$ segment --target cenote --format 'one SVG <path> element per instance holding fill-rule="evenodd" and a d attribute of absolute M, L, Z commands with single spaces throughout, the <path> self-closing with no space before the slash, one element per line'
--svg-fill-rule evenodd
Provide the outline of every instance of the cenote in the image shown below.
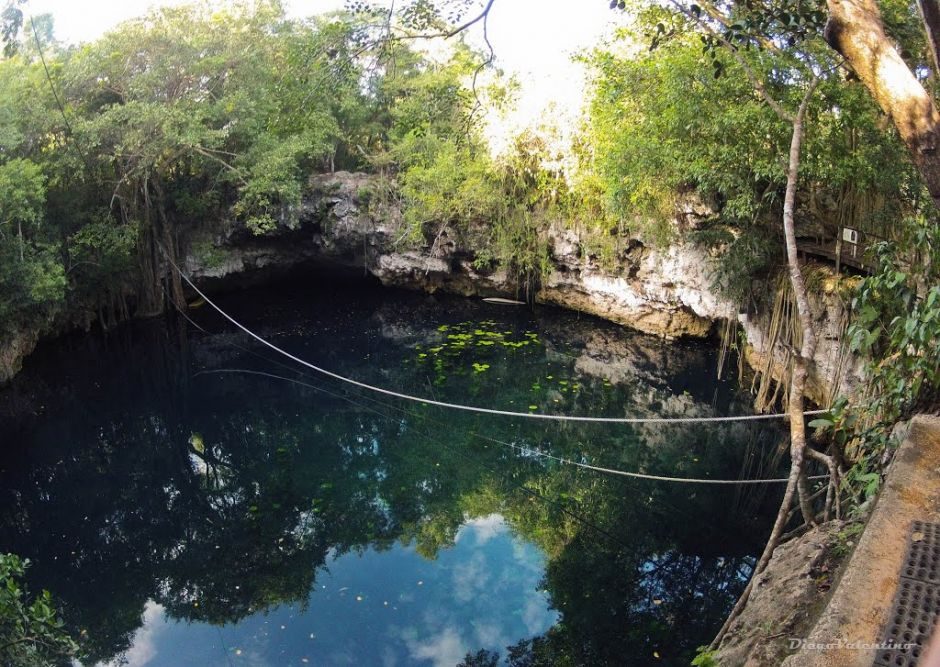
<path fill-rule="evenodd" d="M 30 558 L 30 589 L 49 589 L 60 603 L 69 633 L 81 639 L 83 665 L 439 665 L 474 664 L 565 665 L 687 665 L 698 645 L 709 642 L 745 583 L 783 488 L 778 485 L 686 485 L 613 476 L 579 468 L 536 453 L 622 470 L 695 478 L 734 479 L 779 476 L 780 426 L 769 422 L 677 425 L 564 423 L 457 412 L 366 393 L 304 369 L 252 341 L 204 305 L 189 312 L 194 322 L 155 320 L 45 344 L 0 399 L 3 457 L 0 467 L 0 549 Z M 602 416 L 704 416 L 748 413 L 750 396 L 738 384 L 733 359 L 719 380 L 715 342 L 668 342 L 574 313 L 545 308 L 509 307 L 468 299 L 401 292 L 320 278 L 318 290 L 293 288 L 290 283 L 219 297 L 218 303 L 240 321 L 294 355 L 363 382 L 436 399 L 517 411 Z"/>

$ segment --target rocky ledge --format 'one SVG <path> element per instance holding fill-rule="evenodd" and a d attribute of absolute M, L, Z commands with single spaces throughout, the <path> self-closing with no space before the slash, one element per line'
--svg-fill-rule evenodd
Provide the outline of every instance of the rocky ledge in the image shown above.
<path fill-rule="evenodd" d="M 442 291 L 468 296 L 521 298 L 521 288 L 505 270 L 485 271 L 476 267 L 472 235 L 445 230 L 429 245 L 417 246 L 403 235 L 399 211 L 366 203 L 373 186 L 370 175 L 341 172 L 313 178 L 296 225 L 283 225 L 267 236 L 253 236 L 233 222 L 214 237 L 195 241 L 185 265 L 192 275 L 208 283 L 234 280 L 276 269 L 283 270 L 303 264 L 338 267 L 367 273 L 387 285 L 431 292 Z M 785 373 L 790 360 L 787 348 L 769 336 L 771 313 L 739 313 L 737 305 L 719 296 L 713 288 L 713 261 L 706 250 L 688 242 L 661 249 L 650 247 L 637 240 L 630 241 L 614 267 L 606 266 L 584 252 L 581 237 L 573 230 L 555 227 L 548 232 L 552 269 L 533 296 L 535 301 L 581 311 L 648 333 L 671 338 L 708 336 L 716 333 L 718 323 L 730 318 L 737 320 L 743 333 L 745 358 L 752 367 L 777 379 Z M 846 309 L 836 289 L 824 289 L 814 297 L 813 309 L 820 340 L 808 385 L 808 398 L 825 405 L 836 393 L 850 393 L 861 380 L 861 360 L 841 354 L 841 341 Z"/>
<path fill-rule="evenodd" d="M 438 290 L 468 296 L 521 297 L 520 287 L 505 270 L 488 271 L 477 268 L 473 235 L 445 230 L 430 244 L 416 244 L 403 233 L 400 212 L 392 206 L 378 206 L 372 199 L 374 179 L 366 174 L 339 172 L 313 177 L 296 221 L 257 237 L 242 225 L 232 221 L 220 222 L 214 231 L 190 239 L 184 265 L 189 274 L 208 289 L 230 289 L 304 266 L 316 266 L 370 274 L 386 285 L 433 292 Z M 637 240 L 630 241 L 614 267 L 606 266 L 584 251 L 580 236 L 572 229 L 554 228 L 548 231 L 552 269 L 533 296 L 535 301 L 585 312 L 651 334 L 672 338 L 709 336 L 717 331 L 718 322 L 736 317 L 746 337 L 745 357 L 754 368 L 779 378 L 789 364 L 786 348 L 768 338 L 769 314 L 740 314 L 736 305 L 718 296 L 712 288 L 712 262 L 706 250 L 687 242 L 660 249 L 649 247 Z M 861 376 L 858 359 L 845 360 L 839 353 L 844 307 L 834 295 L 822 294 L 813 308 L 821 335 L 807 395 L 818 404 L 826 403 L 835 391 L 850 392 Z M 0 384 L 17 371 L 23 357 L 33 349 L 37 335 L 27 335 L 0 350 Z"/>

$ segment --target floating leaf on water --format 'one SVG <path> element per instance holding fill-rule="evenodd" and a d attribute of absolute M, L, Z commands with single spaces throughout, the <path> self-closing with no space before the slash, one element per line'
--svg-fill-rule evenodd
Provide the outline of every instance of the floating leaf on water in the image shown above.
<path fill-rule="evenodd" d="M 197 452 L 201 454 L 204 453 L 205 449 L 204 441 L 202 435 L 199 433 L 195 432 L 191 434 L 189 439 L 189 443 L 193 448 Z"/>

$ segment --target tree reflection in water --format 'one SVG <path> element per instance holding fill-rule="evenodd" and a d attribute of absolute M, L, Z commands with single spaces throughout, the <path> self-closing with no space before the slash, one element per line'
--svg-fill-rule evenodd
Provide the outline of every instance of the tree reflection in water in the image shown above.
<path fill-rule="evenodd" d="M 681 664 L 713 633 L 744 583 L 776 497 L 776 488 L 689 486 L 610 477 L 522 453 L 496 441 L 617 468 L 694 477 L 766 476 L 775 472 L 779 430 L 766 424 L 708 426 L 593 425 L 502 419 L 371 397 L 279 366 L 231 344 L 249 345 L 235 334 L 194 335 L 181 345 L 175 329 L 153 322 L 49 347 L 2 397 L 2 431 L 11 435 L 0 474 L 0 544 L 32 560 L 31 586 L 49 588 L 62 603 L 70 629 L 80 639 L 86 664 L 108 660 L 129 649 L 148 600 L 160 605 L 171 618 L 225 626 L 285 603 L 309 604 L 321 568 L 343 554 L 412 544 L 428 560 L 454 545 L 459 528 L 471 518 L 500 514 L 517 537 L 537 546 L 547 557 L 543 585 L 561 620 L 544 635 L 522 641 L 503 653 L 515 665 Z M 713 355 L 701 345 L 671 344 L 557 311 L 508 310 L 466 301 L 358 291 L 348 301 L 289 294 L 270 299 L 260 310 L 241 306 L 259 299 L 226 300 L 236 315 L 300 356 L 381 386 L 480 405 L 595 415 L 703 415 L 747 410 L 733 383 L 716 381 Z M 235 367 L 286 377 L 242 373 L 193 374 Z M 224 328 L 208 311 L 197 316 L 211 332 Z M 489 664 L 494 656 L 481 651 L 470 663 Z"/>

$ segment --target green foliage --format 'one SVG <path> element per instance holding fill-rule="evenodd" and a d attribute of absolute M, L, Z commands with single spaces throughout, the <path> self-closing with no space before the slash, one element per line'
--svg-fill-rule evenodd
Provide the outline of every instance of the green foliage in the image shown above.
<path fill-rule="evenodd" d="M 45 589 L 37 596 L 31 598 L 23 581 L 29 561 L 24 561 L 15 555 L 0 553 L 0 663 L 9 667 L 45 667 L 56 664 L 68 664 L 68 658 L 76 652 L 77 646 L 66 633 L 62 622 L 58 617 L 51 594 Z"/>
<path fill-rule="evenodd" d="M 894 425 L 917 410 L 935 405 L 940 391 L 940 238 L 940 233 L 932 223 L 912 222 L 913 235 L 918 253 L 902 252 L 895 244 L 883 243 L 877 247 L 878 271 L 861 282 L 853 300 L 853 319 L 846 334 L 850 348 L 867 358 L 867 382 L 862 399 L 852 406 L 843 398 L 839 399 L 827 415 L 813 421 L 810 425 L 830 434 L 835 444 L 852 464 L 844 482 L 861 499 L 871 499 L 879 490 L 883 468 L 891 449 L 897 445 L 892 436 Z M 898 268 L 905 262 L 915 262 L 906 270 Z"/>
<path fill-rule="evenodd" d="M 106 214 L 102 214 L 82 227 L 68 238 L 67 248 L 72 268 L 82 273 L 82 285 L 90 284 L 90 289 L 97 290 L 106 289 L 132 274 L 134 263 L 134 252 L 138 238 L 138 225 L 132 222 L 124 225 L 115 224 Z"/>
<path fill-rule="evenodd" d="M 718 667 L 718 663 L 715 657 L 716 652 L 712 650 L 709 650 L 708 646 L 699 646 L 695 657 L 690 664 L 694 667 Z"/>
<path fill-rule="evenodd" d="M 0 328 L 7 332 L 16 327 L 28 312 L 34 317 L 42 317 L 56 307 L 64 298 L 65 282 L 64 269 L 55 252 L 55 246 L 47 241 L 42 226 L 46 195 L 46 178 L 39 165 L 27 159 L 14 158 L 0 164 L 0 295 Z"/>
<path fill-rule="evenodd" d="M 403 215 L 407 234 L 413 243 L 431 243 L 442 229 L 449 228 L 466 232 L 471 225 L 485 223 L 494 217 L 502 202 L 495 173 L 480 136 L 479 124 L 472 116 L 474 99 L 462 82 L 477 66 L 479 58 L 465 49 L 459 49 L 452 58 L 441 64 L 431 62 L 423 66 L 413 53 L 397 52 L 392 56 L 396 66 L 395 73 L 378 83 L 376 92 L 380 105 L 385 108 L 389 125 L 384 144 L 371 156 L 372 164 L 380 171 L 393 164 L 404 207 Z"/>
<path fill-rule="evenodd" d="M 481 136 L 481 120 L 476 107 L 478 101 L 464 83 L 480 64 L 479 56 L 459 47 L 452 58 L 443 63 L 416 67 L 413 54 L 401 54 L 396 75 L 383 80 L 378 90 L 379 100 L 388 100 L 387 110 L 390 121 L 386 149 L 372 155 L 375 170 L 395 169 L 398 189 L 403 204 L 404 238 L 434 250 L 442 234 L 455 235 L 474 250 L 476 269 L 483 271 L 507 268 L 523 288 L 531 288 L 550 270 L 546 233 L 552 215 L 562 215 L 557 206 L 558 190 L 568 190 L 559 172 L 542 167 L 547 157 L 544 143 L 534 134 L 521 135 L 508 155 L 492 158 Z M 505 93 L 505 88 L 494 84 L 477 94 L 498 98 Z"/>
<path fill-rule="evenodd" d="M 17 248 L 4 244 L 0 244 L 0 325 L 0 333 L 11 333 L 22 324 L 36 322 L 55 312 L 65 299 L 66 277 L 64 269 L 53 248 L 46 245 L 28 245 L 22 258 Z"/>
<path fill-rule="evenodd" d="M 728 26 L 712 25 L 716 33 L 737 47 L 733 57 L 697 22 L 713 23 L 701 13 L 696 21 L 672 9 L 640 2 L 634 10 L 635 19 L 613 45 L 597 51 L 587 59 L 596 72 L 584 142 L 591 150 L 582 151 L 582 170 L 589 172 L 606 210 L 599 232 L 631 235 L 662 245 L 688 233 L 687 221 L 680 212 L 688 198 L 708 204 L 715 214 L 694 221 L 695 239 L 708 245 L 717 256 L 716 287 L 730 298 L 741 301 L 752 291 L 751 281 L 771 275 L 780 259 L 780 221 L 791 130 L 753 85 L 755 79 L 785 109 L 795 110 L 802 94 L 807 61 L 828 73 L 831 56 L 818 39 L 819 8 L 814 4 L 780 3 L 770 10 L 734 6 Z M 800 172 L 798 234 L 835 236 L 840 223 L 863 228 L 886 237 L 909 207 L 905 201 L 916 188 L 912 168 L 897 137 L 884 131 L 883 117 L 862 86 L 837 74 L 825 74 L 808 112 Z M 651 50 L 639 50 L 635 44 L 654 41 Z M 776 48 L 764 48 L 767 39 L 776 40 Z"/>
<path fill-rule="evenodd" d="M 254 233 L 268 233 L 279 225 L 295 226 L 307 176 L 326 165 L 359 166 L 345 142 L 371 142 L 373 109 L 360 85 L 362 73 L 351 49 L 356 25 L 342 18 L 288 22 L 278 1 L 215 6 L 204 4 L 161 9 L 121 25 L 95 42 L 65 51 L 52 42 L 44 46 L 51 82 L 26 39 L 18 55 L 0 62 L 0 92 L 6 102 L 0 110 L 0 246 L 2 258 L 0 310 L 5 328 L 43 319 L 64 303 L 74 310 L 97 309 L 136 294 L 139 308 L 149 312 L 163 299 L 153 261 L 157 245 L 173 247 L 169 240 L 232 214 Z M 65 108 L 60 111 L 51 90 L 56 89 Z M 48 38 L 52 27 L 40 21 Z"/>
<path fill-rule="evenodd" d="M 879 271 L 861 283 L 853 303 L 854 321 L 849 332 L 851 349 L 878 360 L 870 369 L 869 394 L 876 403 L 873 407 L 888 421 L 895 420 L 922 401 L 934 398 L 934 391 L 940 384 L 940 287 L 936 280 L 940 275 L 934 268 L 940 235 L 932 227 L 924 228 L 920 247 L 930 251 L 929 269 L 919 276 L 899 269 L 897 251 L 884 245 L 879 250 Z"/>
<path fill-rule="evenodd" d="M 289 225 L 296 217 L 305 168 L 333 152 L 342 132 L 334 111 L 345 101 L 331 93 L 349 93 L 357 71 L 326 62 L 325 50 L 337 39 L 332 35 L 325 39 L 314 27 L 303 24 L 284 26 L 281 7 L 276 3 L 260 3 L 253 8 L 238 5 L 214 12 L 195 6 L 160 10 L 144 20 L 128 22 L 99 42 L 84 49 L 69 64 L 76 76 L 70 90 L 93 113 L 82 126 L 99 151 L 112 151 L 116 165 L 130 185 L 140 188 L 141 179 L 147 179 L 157 198 L 156 187 L 185 190 L 202 176 L 213 176 L 233 184 L 238 194 L 232 210 L 256 233 L 269 232 L 283 216 Z M 279 71 L 286 63 L 295 66 L 298 77 Z M 132 50 L 130 68 L 121 54 Z M 172 202 L 162 204 L 171 210 Z"/>
<path fill-rule="evenodd" d="M 15 158 L 0 165 L 0 225 L 4 225 L 7 233 L 19 225 L 36 226 L 41 222 L 46 193 L 45 185 L 46 179 L 39 165 L 25 159 Z"/>
<path fill-rule="evenodd" d="M 861 521 L 854 521 L 849 523 L 836 534 L 836 541 L 832 548 L 833 554 L 838 558 L 842 558 L 851 553 L 852 548 L 855 544 L 857 539 L 864 531 L 865 523 Z"/>
<path fill-rule="evenodd" d="M 11 57 L 16 51 L 17 44 L 16 38 L 23 25 L 23 11 L 18 7 L 26 2 L 23 0 L 7 0 L 2 11 L 0 11 L 0 39 L 3 43 L 3 52 L 6 57 Z"/>
<path fill-rule="evenodd" d="M 668 241 L 674 233 L 669 223 L 674 216 L 677 193 L 690 186 L 721 199 L 724 218 L 729 221 L 752 220 L 764 204 L 760 183 L 781 183 L 785 177 L 780 157 L 788 139 L 787 131 L 764 102 L 755 96 L 746 77 L 739 72 L 715 81 L 710 75 L 697 38 L 675 38 L 669 49 L 618 57 L 609 52 L 596 52 L 591 61 L 597 72 L 587 132 L 596 148 L 591 166 L 603 180 L 608 206 L 617 216 L 628 220 L 632 230 L 660 242 Z"/>
<path fill-rule="evenodd" d="M 471 224 L 486 223 L 497 214 L 502 203 L 495 173 L 487 156 L 481 152 L 473 153 L 456 145 L 451 141 L 426 137 L 410 137 L 396 147 L 405 158 L 405 168 L 399 177 L 401 192 L 405 201 L 404 218 L 414 238 L 431 238 L 441 226 L 455 225 L 467 232 Z M 415 159 L 420 153 L 428 157 L 424 160 Z"/>
<path fill-rule="evenodd" d="M 498 164 L 499 175 L 506 205 L 493 226 L 491 239 L 487 249 L 499 264 L 509 267 L 525 279 L 527 289 L 550 272 L 551 266 L 547 233 L 554 221 L 567 218 L 577 211 L 579 205 L 559 168 L 551 165 L 558 157 L 550 154 L 546 139 L 538 133 L 528 131 L 517 136 L 510 150 L 503 156 Z M 477 261 L 485 259 L 483 254 Z"/>
<path fill-rule="evenodd" d="M 209 269 L 219 268 L 224 264 L 226 257 L 226 253 L 220 249 L 210 240 L 202 240 L 193 244 L 191 249 L 192 254 L 201 265 Z"/>

